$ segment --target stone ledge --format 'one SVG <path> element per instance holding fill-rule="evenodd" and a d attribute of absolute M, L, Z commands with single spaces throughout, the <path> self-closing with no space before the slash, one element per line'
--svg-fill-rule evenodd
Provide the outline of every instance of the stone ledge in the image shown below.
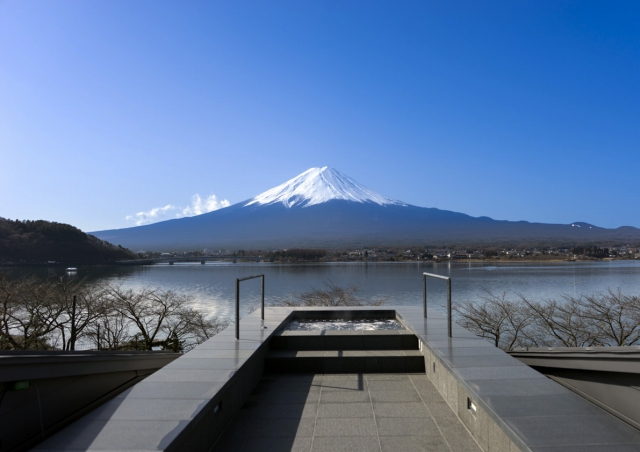
<path fill-rule="evenodd" d="M 428 376 L 454 411 L 470 431 L 483 450 L 525 451 L 538 450 L 558 450 L 573 447 L 577 450 L 622 450 L 632 443 L 640 451 L 640 431 L 599 409 L 584 399 L 517 360 L 485 340 L 474 336 L 454 323 L 452 338 L 447 337 L 447 319 L 439 313 L 428 310 L 428 319 L 423 318 L 422 311 L 418 316 L 415 308 L 397 307 L 398 315 L 407 328 L 415 333 L 421 342 Z M 476 406 L 475 414 L 468 408 L 469 400 Z"/>

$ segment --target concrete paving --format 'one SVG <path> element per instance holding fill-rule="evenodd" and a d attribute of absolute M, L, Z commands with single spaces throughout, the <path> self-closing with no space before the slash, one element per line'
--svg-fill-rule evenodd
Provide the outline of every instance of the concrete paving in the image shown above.
<path fill-rule="evenodd" d="M 451 409 L 425 374 L 265 374 L 258 386 L 227 427 L 214 447 L 214 452 L 257 451 L 330 451 L 334 452 L 383 451 L 406 452 L 412 451 L 480 452 L 481 450 L 470 433 Z"/>

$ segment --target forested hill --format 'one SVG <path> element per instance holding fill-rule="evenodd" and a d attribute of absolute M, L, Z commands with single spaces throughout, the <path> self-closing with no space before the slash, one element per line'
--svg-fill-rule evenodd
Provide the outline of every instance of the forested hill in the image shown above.
<path fill-rule="evenodd" d="M 92 235 L 87 234 L 71 225 L 41 220 L 29 221 L 11 220 L 0 218 L 0 263 L 44 263 L 50 261 L 54 261 L 62 263 L 95 264 L 112 262 L 118 260 L 135 258 L 134 253 L 127 249 L 99 239 Z"/>

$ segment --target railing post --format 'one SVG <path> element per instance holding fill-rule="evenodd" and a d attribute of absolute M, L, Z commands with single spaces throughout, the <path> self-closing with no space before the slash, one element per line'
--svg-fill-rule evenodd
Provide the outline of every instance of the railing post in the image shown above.
<path fill-rule="evenodd" d="M 261 319 L 264 320 L 265 318 L 265 307 L 264 303 L 265 285 L 265 279 L 264 275 L 262 275 L 261 300 Z"/>
<path fill-rule="evenodd" d="M 240 282 L 256 278 L 262 278 L 261 293 L 261 319 L 264 320 L 264 274 L 260 275 L 255 275 L 236 279 L 236 298 L 235 302 L 236 318 L 236 323 L 235 327 L 236 333 L 236 339 L 239 340 L 240 326 Z"/>
<path fill-rule="evenodd" d="M 451 285 L 451 278 L 446 276 L 423 272 L 423 300 L 424 318 L 427 319 L 427 286 L 426 281 L 427 277 L 433 277 L 438 279 L 442 279 L 447 281 L 447 300 L 448 322 L 448 337 L 452 339 L 452 308 Z"/>
<path fill-rule="evenodd" d="M 240 279 L 236 279 L 236 293 L 235 306 L 236 310 L 235 315 L 236 318 L 235 331 L 236 340 L 240 339 L 239 338 L 240 327 L 239 322 L 239 297 L 240 283 Z"/>
<path fill-rule="evenodd" d="M 452 339 L 452 309 L 451 288 L 451 280 L 449 277 L 447 281 L 448 299 L 448 337 Z"/>
<path fill-rule="evenodd" d="M 427 275 L 423 274 L 423 303 L 424 317 L 426 320 L 427 316 Z"/>
<path fill-rule="evenodd" d="M 72 307 L 71 322 L 70 342 L 69 347 L 66 347 L 70 350 L 75 350 L 76 323 L 76 295 L 73 295 Z"/>

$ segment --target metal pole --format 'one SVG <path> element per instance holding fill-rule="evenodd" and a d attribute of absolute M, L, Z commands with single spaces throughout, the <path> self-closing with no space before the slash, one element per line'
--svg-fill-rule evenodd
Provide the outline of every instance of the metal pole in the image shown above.
<path fill-rule="evenodd" d="M 239 319 L 239 299 L 240 281 L 238 278 L 236 281 L 236 301 L 235 305 L 236 311 L 236 323 L 235 327 L 236 333 L 236 338 L 238 341 L 239 337 L 240 328 Z"/>
<path fill-rule="evenodd" d="M 265 316 L 264 293 L 265 295 L 265 279 L 264 275 L 262 275 L 261 300 L 261 319 L 264 320 Z"/>
<path fill-rule="evenodd" d="M 239 339 L 240 325 L 239 326 L 240 317 L 240 282 L 260 277 L 262 278 L 262 283 L 261 306 L 261 317 L 263 321 L 264 319 L 264 274 L 260 275 L 255 275 L 236 279 L 236 339 Z"/>
<path fill-rule="evenodd" d="M 448 337 L 452 339 L 452 309 L 451 288 L 451 281 L 450 277 L 447 281 L 448 301 Z"/>
<path fill-rule="evenodd" d="M 72 308 L 71 321 L 71 335 L 70 339 L 71 343 L 70 346 L 70 350 L 75 350 L 75 346 L 76 324 L 76 295 L 74 295 L 73 298 Z"/>
<path fill-rule="evenodd" d="M 423 274 L 423 299 L 424 317 L 426 320 L 427 316 L 427 276 Z"/>
<path fill-rule="evenodd" d="M 451 277 L 444 276 L 425 272 L 423 275 L 423 293 L 424 315 L 425 319 L 427 316 L 427 304 L 426 281 L 426 277 L 433 277 L 438 279 L 442 279 L 447 281 L 447 299 L 448 321 L 448 337 L 452 338 L 452 310 L 451 287 Z"/>

